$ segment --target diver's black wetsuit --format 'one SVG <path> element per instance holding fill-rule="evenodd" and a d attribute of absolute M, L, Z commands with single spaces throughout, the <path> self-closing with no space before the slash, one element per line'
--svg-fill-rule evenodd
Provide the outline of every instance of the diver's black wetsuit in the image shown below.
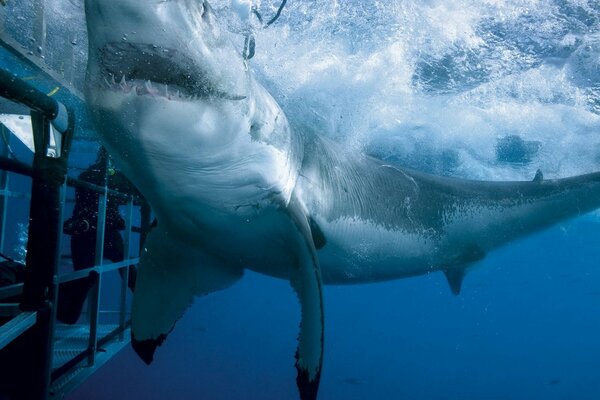
<path fill-rule="evenodd" d="M 76 271 L 95 266 L 95 259 L 99 197 L 98 193 L 90 189 L 78 187 L 75 194 L 75 204 L 72 216 L 64 224 L 63 229 L 64 233 L 71 235 L 71 249 L 73 265 Z M 93 274 L 86 278 L 60 285 L 57 314 L 58 321 L 71 324 L 75 323 L 78 319 L 88 292 L 97 277 Z M 125 204 L 124 200 L 108 194 L 107 199 L 104 250 L 104 257 L 114 262 L 122 261 L 125 257 L 123 239 L 119 231 L 125 229 L 125 222 L 119 212 L 119 206 Z M 107 160 L 106 153 L 101 149 L 98 161 L 80 174 L 79 179 L 100 186 L 104 186 L 106 176 L 108 188 L 124 193 L 137 193 L 135 188 L 122 173 L 110 168 L 104 173 Z M 136 267 L 130 266 L 129 271 L 128 287 L 133 290 L 137 273 Z"/>

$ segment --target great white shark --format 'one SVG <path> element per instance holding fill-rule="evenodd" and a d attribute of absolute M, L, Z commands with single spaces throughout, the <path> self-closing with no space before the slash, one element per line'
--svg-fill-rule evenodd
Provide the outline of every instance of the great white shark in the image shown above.
<path fill-rule="evenodd" d="M 301 319 L 296 356 L 297 382 L 301 400 L 316 399 L 323 357 L 323 284 L 364 283 L 409 277 L 443 270 L 454 293 L 458 293 L 466 269 L 494 249 L 520 237 L 600 206 L 600 172 L 552 181 L 539 174 L 530 182 L 483 182 L 435 176 L 393 165 L 363 154 L 349 154 L 327 138 L 292 130 L 281 107 L 257 80 L 206 0 L 85 0 L 89 45 L 85 95 L 91 116 L 103 142 L 119 166 L 150 203 L 159 223 L 148 235 L 140 261 L 140 272 L 133 299 L 131 343 L 147 363 L 195 297 L 226 288 L 241 278 L 245 269 L 290 281 L 301 305 Z"/>

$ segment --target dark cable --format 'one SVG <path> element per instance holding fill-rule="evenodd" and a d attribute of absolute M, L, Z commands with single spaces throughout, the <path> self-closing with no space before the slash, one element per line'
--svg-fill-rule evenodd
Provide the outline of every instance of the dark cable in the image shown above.
<path fill-rule="evenodd" d="M 11 262 L 17 263 L 17 261 L 16 261 L 12 258 L 0 252 L 0 257 L 1 257 Z"/>
<path fill-rule="evenodd" d="M 255 41 L 254 37 L 252 33 L 248 33 L 245 38 L 243 57 L 246 61 L 254 57 L 255 51 Z M 265 29 L 275 22 L 279 18 L 287 0 L 283 0 L 279 7 L 277 12 L 273 18 L 263 25 L 263 29 Z M 263 24 L 263 19 L 260 13 L 254 5 L 251 10 L 261 24 Z"/>
<path fill-rule="evenodd" d="M 271 20 L 266 23 L 263 28 L 266 28 L 276 21 L 279 17 L 287 1 L 288 0 L 283 0 L 276 14 Z M 259 21 L 261 20 L 260 18 Z"/>

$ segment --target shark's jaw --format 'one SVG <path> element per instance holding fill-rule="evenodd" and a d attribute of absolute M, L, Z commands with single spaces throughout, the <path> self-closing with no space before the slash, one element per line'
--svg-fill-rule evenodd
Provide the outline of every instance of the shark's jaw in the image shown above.
<path fill-rule="evenodd" d="M 89 59 L 86 82 L 89 89 L 119 91 L 129 94 L 132 90 L 137 95 L 160 97 L 181 101 L 211 98 L 237 101 L 248 97 L 248 84 L 247 67 L 239 51 L 231 43 L 230 34 L 216 23 L 216 17 L 208 2 L 201 0 L 177 0 L 159 1 L 133 0 L 86 0 L 86 15 L 89 33 Z"/>
<path fill-rule="evenodd" d="M 226 30 L 220 29 L 210 5 L 200 0 L 149 1 L 145 0 L 85 0 L 89 39 L 89 52 L 85 96 L 100 137 L 117 163 L 158 211 L 163 204 L 173 205 L 172 195 L 177 198 L 177 207 L 193 208 L 173 212 L 173 207 L 164 207 L 161 220 L 197 219 L 210 214 L 199 205 L 236 217 L 252 213 L 257 205 L 264 209 L 264 203 L 286 204 L 290 199 L 301 160 L 299 140 L 291 134 L 285 116 L 274 100 L 252 77 L 239 51 L 232 43 Z M 207 224 L 216 225 L 209 221 L 199 221 L 198 225 Z M 196 216 L 183 219 L 182 214 Z M 174 185 L 171 191 L 162 190 Z"/>
<path fill-rule="evenodd" d="M 211 97 L 228 100 L 244 100 L 247 96 L 243 94 L 229 93 L 218 88 L 216 84 L 205 78 L 206 74 L 198 67 L 192 58 L 175 49 L 161 47 L 157 45 L 144 43 L 134 43 L 122 41 L 106 43 L 98 52 L 100 69 L 96 83 L 100 88 L 127 93 L 134 91 L 137 95 L 168 98 L 168 100 L 185 101 Z"/>

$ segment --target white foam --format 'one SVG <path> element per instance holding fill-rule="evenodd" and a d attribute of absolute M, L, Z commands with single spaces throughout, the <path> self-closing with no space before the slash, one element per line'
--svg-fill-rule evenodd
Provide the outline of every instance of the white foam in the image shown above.
<path fill-rule="evenodd" d="M 252 0 L 231 0 L 231 10 L 236 13 L 239 18 L 244 21 L 248 20 L 250 17 L 253 4 Z"/>
<path fill-rule="evenodd" d="M 600 91 L 594 88 L 593 82 L 598 82 L 600 49 L 595 33 L 577 31 L 582 16 L 561 9 L 550 0 L 473 1 L 463 0 L 360 2 L 288 2 L 279 21 L 268 29 L 257 33 L 257 53 L 251 64 L 283 107 L 294 126 L 320 133 L 345 143 L 349 151 L 365 149 L 389 155 L 392 148 L 398 157 L 426 147 L 436 157 L 448 150 L 457 156 L 456 164 L 447 173 L 478 179 L 531 179 L 539 167 L 547 177 L 558 177 L 600 170 Z M 537 141 L 542 145 L 530 162 L 519 165 L 497 162 L 496 142 L 507 135 L 517 135 L 527 141 Z M 279 5 L 262 2 L 261 11 L 268 16 Z"/>
<path fill-rule="evenodd" d="M 456 163 L 446 173 L 473 178 L 498 179 L 530 179 L 538 167 L 549 178 L 600 170 L 600 73 L 600 26 L 594 6 L 583 1 L 558 2 L 551 0 L 398 0 L 367 2 L 361 0 L 333 1 L 288 1 L 279 19 L 265 31 L 251 14 L 255 5 L 265 21 L 272 19 L 281 1 L 215 0 L 210 3 L 233 31 L 239 33 L 236 44 L 240 51 L 249 28 L 256 33 L 256 55 L 249 64 L 282 106 L 292 124 L 300 130 L 318 132 L 346 144 L 349 151 L 368 149 L 403 160 L 414 159 L 420 151 L 431 151 L 426 156 L 435 158 L 449 151 L 456 155 Z M 58 65 L 72 54 L 75 86 L 83 82 L 86 42 L 82 3 L 74 0 L 49 0 L 46 8 L 48 19 L 55 21 L 47 35 L 51 39 L 44 50 L 47 62 Z M 528 165 L 509 165 L 496 162 L 495 147 L 498 139 L 508 135 L 519 135 L 523 140 L 541 142 L 541 148 Z M 64 37 L 71 39 L 74 44 L 65 50 Z M 68 35 L 56 35 L 56 29 Z"/>

